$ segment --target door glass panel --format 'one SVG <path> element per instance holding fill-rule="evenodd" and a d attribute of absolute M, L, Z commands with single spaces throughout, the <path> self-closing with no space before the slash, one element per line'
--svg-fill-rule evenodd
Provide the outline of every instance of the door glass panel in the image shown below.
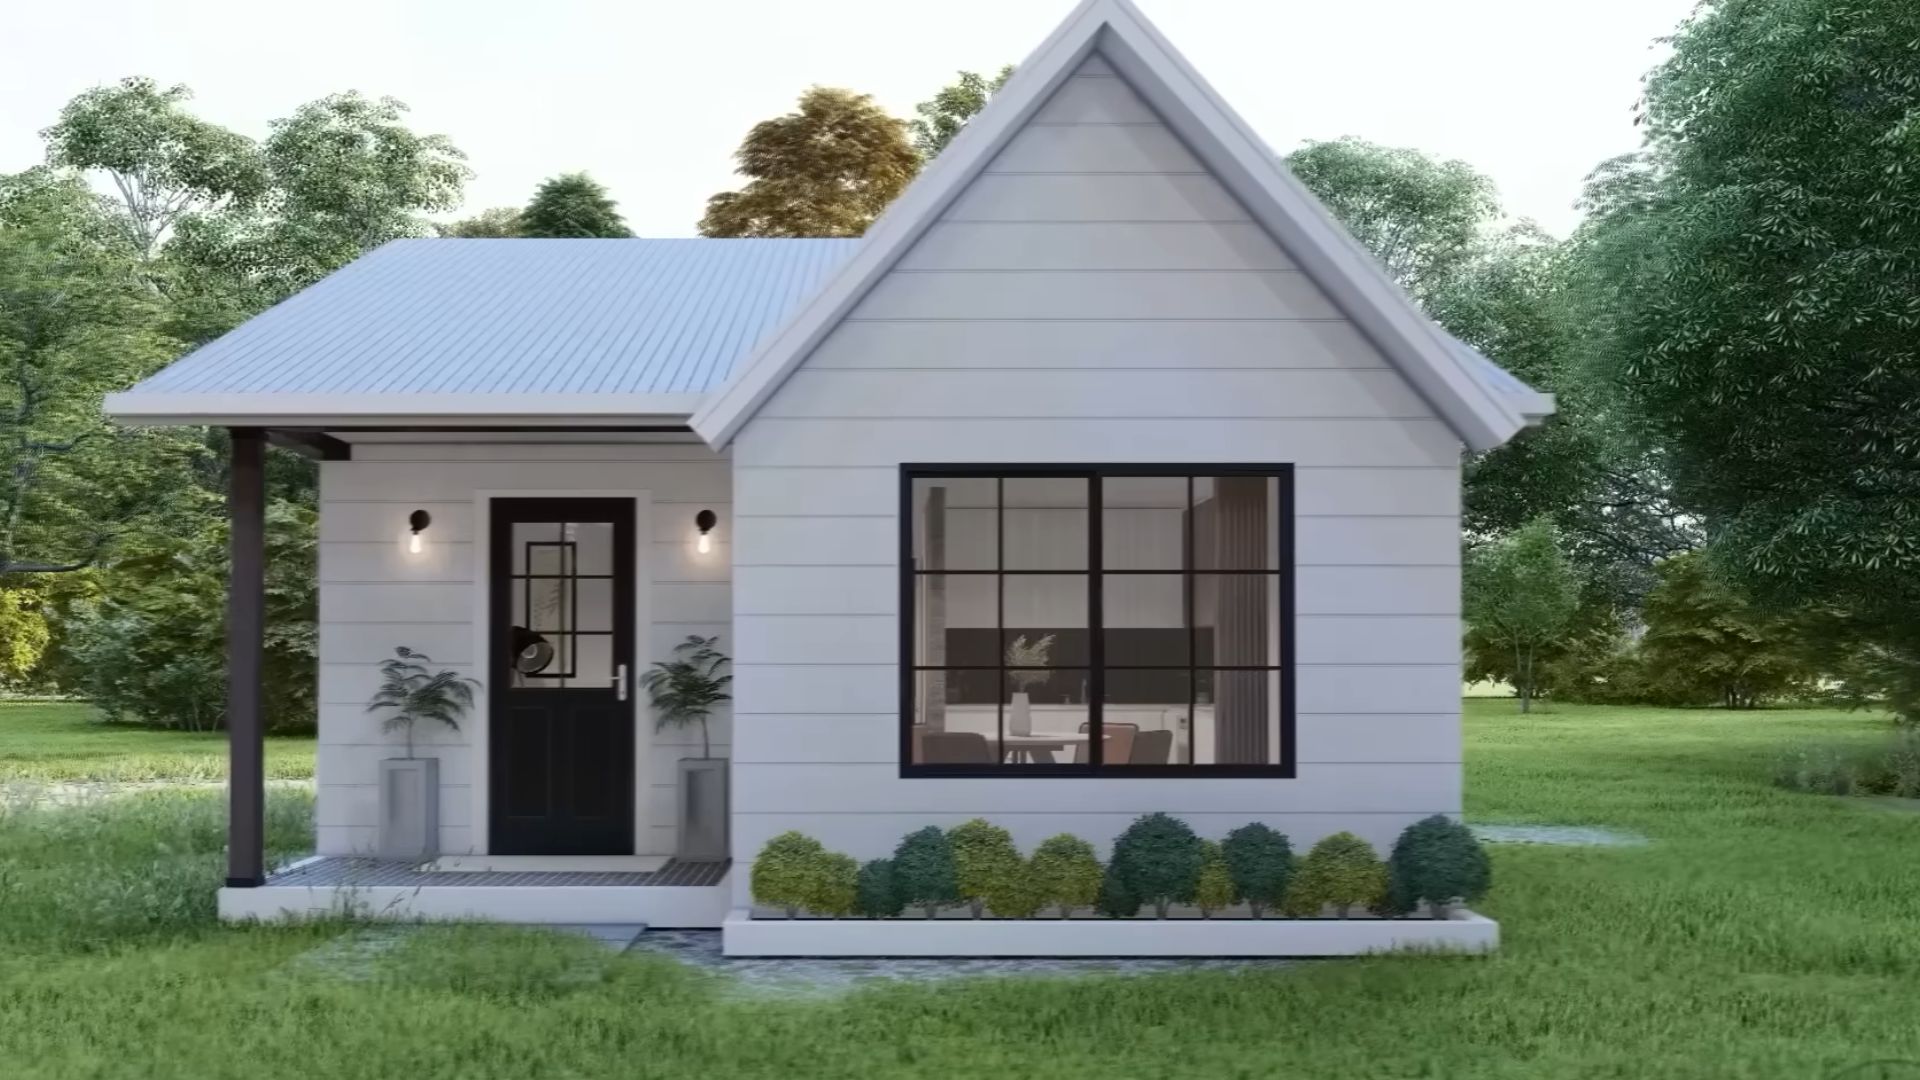
<path fill-rule="evenodd" d="M 1089 482 L 1083 478 L 1027 477 L 1003 479 L 1003 542 L 1005 568 L 1012 570 L 1085 570 L 1088 565 L 1088 537 Z"/>
<path fill-rule="evenodd" d="M 1223 477 L 1195 477 L 1192 529 L 1194 564 L 1196 570 L 1270 570 L 1276 567 L 1277 506 L 1277 478 L 1262 476 L 1231 476 Z"/>
<path fill-rule="evenodd" d="M 1153 570 L 1180 571 L 1184 566 L 1189 479 L 1183 476 L 1161 477 L 1107 477 L 1102 481 L 1103 523 L 1102 535 L 1103 563 L 1107 570 Z"/>
<path fill-rule="evenodd" d="M 998 482 L 990 478 L 924 478 L 913 481 L 913 553 L 917 569 L 924 571 L 959 570 L 990 570 L 998 567 Z"/>
<path fill-rule="evenodd" d="M 515 522 L 511 528 L 511 572 L 507 583 L 510 625 L 508 648 L 514 684 L 527 687 L 601 687 L 610 685 L 613 668 L 613 636 L 617 600 L 614 557 L 615 525 L 611 522 Z"/>

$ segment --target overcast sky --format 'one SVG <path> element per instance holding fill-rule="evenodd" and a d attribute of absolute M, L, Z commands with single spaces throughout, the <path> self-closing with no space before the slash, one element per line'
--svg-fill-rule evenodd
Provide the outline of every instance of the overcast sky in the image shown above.
<path fill-rule="evenodd" d="M 446 133 L 467 153 L 474 172 L 464 212 L 523 203 L 541 178 L 584 169 L 606 183 L 640 236 L 691 236 L 708 195 L 735 185 L 730 154 L 751 124 L 789 109 L 800 91 L 814 82 L 866 91 L 903 117 L 960 69 L 988 70 L 1023 58 L 1072 7 L 1070 0 L 987 0 L 937 5 L 921 0 L 335 0 L 113 0 L 30 4 L 10 2 L 0 39 L 0 171 L 15 171 L 42 160 L 38 133 L 79 90 L 137 73 L 192 86 L 199 114 L 256 138 L 301 102 L 346 89 L 396 96 L 412 106 L 416 130 Z M 1495 179 L 1508 209 L 1563 235 L 1578 219 L 1572 204 L 1593 165 L 1639 144 L 1631 118 L 1641 75 L 1659 58 L 1654 43 L 1690 11 L 1693 0 L 1341 0 L 1137 0 L 1145 13 L 1276 149 L 1349 134 L 1466 160 Z"/>

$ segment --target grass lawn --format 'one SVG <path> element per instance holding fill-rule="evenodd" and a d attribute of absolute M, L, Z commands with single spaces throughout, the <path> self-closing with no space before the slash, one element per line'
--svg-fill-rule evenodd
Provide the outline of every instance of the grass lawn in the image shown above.
<path fill-rule="evenodd" d="M 0 781 L 75 782 L 217 782 L 225 777 L 227 747 L 225 734 L 160 731 L 125 725 L 105 725 L 85 704 L 0 702 Z M 266 740 L 266 775 L 274 779 L 312 779 L 314 763 L 313 739 L 272 737 Z"/>
<path fill-rule="evenodd" d="M 1209 1077 L 1740 1077 L 1823 1078 L 1876 1058 L 1920 1060 L 1920 816 L 1771 788 L 1768 767 L 1780 747 L 1811 738 L 1872 739 L 1876 718 L 1825 711 L 1726 713 L 1566 707 L 1519 718 L 1503 700 L 1468 703 L 1468 808 L 1474 820 L 1610 826 L 1646 834 L 1654 842 L 1631 849 L 1496 847 L 1496 894 L 1480 907 L 1504 923 L 1505 947 L 1493 958 L 1398 957 L 1131 978 L 999 980 L 870 989 L 826 1000 L 732 1000 L 709 977 L 653 956 L 594 959 L 583 944 L 505 928 L 454 927 L 413 938 L 360 980 L 316 973 L 297 959 L 343 927 L 221 929 L 211 920 L 222 828 L 217 800 L 204 793 L 160 794 L 0 820 L 0 1059 L 8 1076 L 595 1077 Z M 303 803 L 276 799 L 272 834 L 280 847 L 298 844 Z"/>

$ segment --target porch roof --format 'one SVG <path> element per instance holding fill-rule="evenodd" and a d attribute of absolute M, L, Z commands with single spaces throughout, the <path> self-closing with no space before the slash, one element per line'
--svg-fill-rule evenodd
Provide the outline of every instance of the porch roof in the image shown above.
<path fill-rule="evenodd" d="M 467 416 L 621 420 L 644 417 L 684 419 L 757 343 L 805 301 L 860 241 L 840 239 L 412 239 L 386 244 L 105 402 L 108 414 L 135 423 L 275 423 L 400 419 L 451 422 Z"/>

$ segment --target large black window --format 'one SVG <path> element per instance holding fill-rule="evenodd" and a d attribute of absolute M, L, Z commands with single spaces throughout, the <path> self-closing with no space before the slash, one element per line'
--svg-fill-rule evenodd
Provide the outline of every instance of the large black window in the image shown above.
<path fill-rule="evenodd" d="M 1292 651 L 1292 478 L 1290 466 L 907 466 L 902 469 L 902 775 L 1183 775 L 1292 776 L 1294 762 Z"/>

